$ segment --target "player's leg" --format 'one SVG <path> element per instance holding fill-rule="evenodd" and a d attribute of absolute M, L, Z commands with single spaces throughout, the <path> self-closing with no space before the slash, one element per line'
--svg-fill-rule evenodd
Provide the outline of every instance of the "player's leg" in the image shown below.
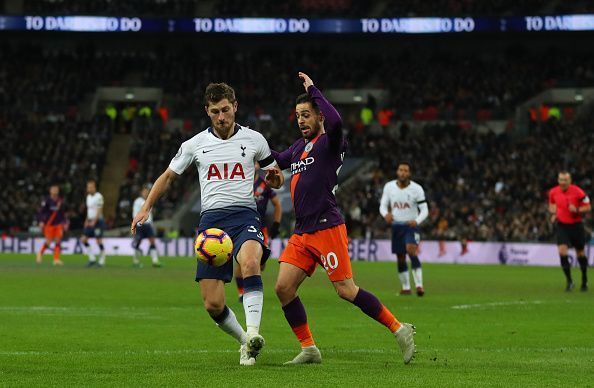
<path fill-rule="evenodd" d="M 411 262 L 412 272 L 413 278 L 415 285 L 416 291 L 418 296 L 424 296 L 423 277 L 422 272 L 421 263 L 418 256 L 418 246 L 416 240 L 411 241 L 413 242 L 407 242 L 406 246 L 406 250 Z"/>
<path fill-rule="evenodd" d="M 87 256 L 88 256 L 88 260 L 87 267 L 91 267 L 97 264 L 96 258 L 93 252 L 89 242 L 89 237 L 93 236 L 94 231 L 90 228 L 85 228 L 83 232 L 83 234 L 80 238 L 80 243 L 84 246 L 84 250 Z"/>
<path fill-rule="evenodd" d="M 48 230 L 47 225 L 44 229 L 44 242 L 42 246 L 38 252 L 37 251 L 36 259 L 36 263 L 41 265 L 42 261 L 42 257 L 46 249 L 50 246 L 51 242 L 50 236 L 48 234 Z"/>
<path fill-rule="evenodd" d="M 387 328 L 396 338 L 403 355 L 404 362 L 408 364 L 412 359 L 416 350 L 414 343 L 415 326 L 407 323 L 400 323 L 388 308 L 380 302 L 380 300 L 372 293 L 357 286 L 352 278 L 347 278 L 343 280 L 332 281 L 336 291 L 341 298 L 350 302 L 361 309 L 361 311 Z"/>
<path fill-rule="evenodd" d="M 57 227 L 55 236 L 54 237 L 53 265 L 56 266 L 62 266 L 63 264 L 60 257 L 61 253 L 61 243 L 63 235 L 63 230 L 61 225 Z"/>
<path fill-rule="evenodd" d="M 241 268 L 238 264 L 234 269 L 234 276 L 236 284 L 238 295 L 239 303 L 243 303 L 244 285 L 243 280 L 243 276 L 241 270 Z"/>
<path fill-rule="evenodd" d="M 251 365 L 255 364 L 255 359 L 249 356 L 246 347 L 247 335 L 238 321 L 234 313 L 225 303 L 224 281 L 217 279 L 201 279 L 199 283 L 204 304 L 205 309 L 220 329 L 234 338 L 240 343 L 240 365 Z"/>
<path fill-rule="evenodd" d="M 588 264 L 588 260 L 585 254 L 585 253 L 584 249 L 578 250 L 576 248 L 577 255 L 577 259 L 580 267 L 582 278 L 581 286 L 580 290 L 583 291 L 587 291 L 588 289 L 587 282 L 588 284 L 587 274 Z"/>
<path fill-rule="evenodd" d="M 338 295 L 358 307 L 367 315 L 386 327 L 395 335 L 403 354 L 405 364 L 410 362 L 415 352 L 415 347 L 413 338 L 414 332 L 414 326 L 399 322 L 386 306 L 373 294 L 357 286 L 354 282 L 348 248 L 348 239 L 345 225 L 340 225 L 317 233 L 311 243 L 313 249 L 320 253 L 322 264 Z"/>
<path fill-rule="evenodd" d="M 574 239 L 572 243 L 576 251 L 577 260 L 581 271 L 581 286 L 580 290 L 584 292 L 588 290 L 587 283 L 587 276 L 588 260 L 585 254 L 585 243 L 586 238 L 585 231 L 583 227 L 583 224 L 579 223 L 580 224 L 575 224 Z"/>
<path fill-rule="evenodd" d="M 154 235 L 153 231 L 149 237 L 149 255 L 151 258 L 153 268 L 157 268 L 161 267 L 161 265 L 156 247 L 156 243 Z M 152 228 L 151 226 L 151 230 L 152 232 Z"/>
<path fill-rule="evenodd" d="M 571 265 L 569 259 L 568 252 L 569 248 L 567 244 L 562 244 L 558 246 L 561 267 L 566 278 L 567 285 L 566 287 L 566 291 L 571 291 L 573 288 L 573 283 L 571 273 Z"/>
<path fill-rule="evenodd" d="M 286 261 L 280 261 L 279 271 L 275 291 L 280 302 L 286 319 L 295 335 L 301 344 L 301 352 L 292 360 L 284 364 L 321 363 L 321 354 L 314 341 L 309 326 L 305 309 L 297 293 L 297 290 L 308 275 L 307 270 L 313 272 L 311 268 L 315 269 L 315 260 L 310 260 L 306 270 Z M 290 260 L 289 255 L 293 256 L 291 252 L 287 253 L 284 251 L 281 260 Z M 301 256 L 305 259 L 310 255 Z M 294 248 L 287 247 L 288 251 Z"/>
<path fill-rule="evenodd" d="M 251 354 L 254 358 L 258 355 L 260 350 L 264 345 L 264 339 L 259 333 L 263 308 L 263 301 L 264 297 L 260 266 L 263 253 L 263 247 L 261 242 L 256 240 L 247 240 L 242 243 L 236 256 L 242 272 L 244 276 L 244 288 L 243 303 L 246 319 L 246 330 L 248 337 L 248 348 Z"/>
<path fill-rule="evenodd" d="M 404 225 L 396 225 L 392 225 L 392 251 L 397 257 L 397 263 L 398 273 L 401 284 L 401 288 L 400 295 L 411 295 L 410 283 L 410 279 L 408 267 L 406 259 L 406 246 L 404 240 Z"/>
<path fill-rule="evenodd" d="M 138 227 L 136 233 L 133 238 L 132 244 L 133 250 L 133 257 L 132 255 L 133 266 L 137 268 L 141 268 L 142 266 L 141 261 L 140 263 L 140 258 L 142 255 L 142 251 L 140 247 L 143 237 Z"/>
<path fill-rule="evenodd" d="M 99 249 L 99 253 L 98 266 L 102 267 L 105 265 L 106 261 L 105 247 L 104 246 L 102 237 L 96 237 L 96 239 Z"/>

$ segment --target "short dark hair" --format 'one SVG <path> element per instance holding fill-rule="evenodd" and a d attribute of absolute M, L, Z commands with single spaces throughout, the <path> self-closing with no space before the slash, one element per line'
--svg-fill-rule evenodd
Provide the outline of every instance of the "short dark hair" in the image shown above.
<path fill-rule="evenodd" d="M 225 83 L 211 83 L 205 88 L 204 103 L 206 107 L 211 103 L 217 103 L 224 99 L 228 99 L 229 102 L 232 103 L 236 102 L 235 92 L 232 87 Z"/>
<path fill-rule="evenodd" d="M 295 104 L 308 103 L 310 103 L 315 111 L 317 112 L 315 113 L 320 113 L 320 110 L 318 106 L 311 98 L 307 93 L 303 93 L 296 98 L 296 100 Z"/>
<path fill-rule="evenodd" d="M 88 183 L 95 183 L 93 184 L 97 185 L 97 181 L 95 179 L 91 178 L 92 179 L 88 179 L 87 182 Z"/>
<path fill-rule="evenodd" d="M 409 170 L 412 170 L 411 165 L 408 161 L 399 161 L 396 167 L 398 169 L 401 165 L 405 165 L 409 167 Z"/>

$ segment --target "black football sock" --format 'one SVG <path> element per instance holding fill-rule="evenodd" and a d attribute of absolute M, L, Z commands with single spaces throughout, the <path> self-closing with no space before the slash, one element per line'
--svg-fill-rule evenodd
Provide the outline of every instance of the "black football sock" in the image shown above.
<path fill-rule="evenodd" d="M 581 270 L 582 276 L 582 284 L 587 284 L 587 275 L 588 261 L 586 257 L 585 256 L 581 256 L 577 258 Z"/>
<path fill-rule="evenodd" d="M 566 277 L 568 283 L 572 283 L 571 271 L 571 267 L 569 261 L 569 259 L 567 255 L 560 255 L 560 260 L 562 269 Z"/>

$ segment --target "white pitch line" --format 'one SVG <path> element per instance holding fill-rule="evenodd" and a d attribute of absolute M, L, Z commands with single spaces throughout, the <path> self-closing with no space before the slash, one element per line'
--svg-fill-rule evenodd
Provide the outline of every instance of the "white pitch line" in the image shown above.
<path fill-rule="evenodd" d="M 62 315 L 79 316 L 98 316 L 129 317 L 127 318 L 140 317 L 150 319 L 162 319 L 162 317 L 155 315 L 155 312 L 164 311 L 193 311 L 194 307 L 183 308 L 179 307 L 148 307 L 144 308 L 130 307 L 77 307 L 55 306 L 0 306 L 0 314 L 16 314 L 25 315 L 29 314 L 48 315 L 58 316 Z"/>
<path fill-rule="evenodd" d="M 466 309 L 483 308 L 496 307 L 509 306 L 522 305 L 543 304 L 544 302 L 537 300 L 535 301 L 519 301 L 497 302 L 484 303 L 474 304 L 464 304 L 451 306 L 452 309 Z"/>
<path fill-rule="evenodd" d="M 65 355 L 70 356 L 93 355 L 129 355 L 133 356 L 148 355 L 164 355 L 187 354 L 219 354 L 238 353 L 238 349 L 219 349 L 215 350 L 195 349 L 180 349 L 176 350 L 157 350 L 135 351 L 128 350 L 116 351 L 100 351 L 102 350 L 95 351 L 91 350 L 83 351 L 68 351 L 64 352 L 54 351 L 0 351 L 0 356 L 54 356 Z M 398 349 L 339 349 L 334 348 L 330 349 L 323 349 L 323 353 L 346 353 L 350 354 L 357 353 L 372 354 L 397 353 Z M 299 347 L 288 349 L 266 349 L 266 353 L 287 353 L 298 352 Z"/>

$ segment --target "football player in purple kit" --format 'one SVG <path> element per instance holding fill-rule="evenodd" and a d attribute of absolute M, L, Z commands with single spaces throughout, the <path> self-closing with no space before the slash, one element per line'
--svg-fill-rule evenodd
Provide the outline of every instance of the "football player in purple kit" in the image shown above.
<path fill-rule="evenodd" d="M 43 254 L 53 241 L 54 242 L 53 263 L 54 266 L 60 266 L 64 264 L 60 259 L 61 245 L 61 241 L 63 237 L 64 230 L 64 226 L 67 222 L 65 215 L 64 200 L 59 195 L 59 185 L 52 185 L 49 190 L 49 195 L 43 201 L 38 214 L 39 226 L 43 232 L 45 239 L 44 243 L 36 257 L 36 263 L 41 265 Z"/>
<path fill-rule="evenodd" d="M 338 112 L 315 86 L 309 76 L 300 71 L 300 77 L 307 93 L 299 96 L 296 101 L 296 118 L 303 137 L 283 152 L 272 152 L 281 169 L 291 169 L 290 189 L 296 217 L 295 230 L 279 260 L 280 266 L 275 291 L 282 305 L 285 317 L 301 344 L 302 350 L 289 364 L 321 363 L 321 353 L 315 345 L 307 320 L 305 309 L 297 294 L 297 290 L 306 277 L 312 275 L 317 265 L 322 265 L 340 297 L 354 304 L 366 314 L 388 328 L 395 336 L 402 352 L 405 363 L 409 363 L 415 354 L 414 325 L 399 322 L 389 310 L 371 293 L 357 286 L 353 279 L 348 247 L 347 231 L 334 194 L 337 187 L 337 176 L 343 163 L 346 145 L 342 130 L 342 120 Z"/>
<path fill-rule="evenodd" d="M 258 212 L 261 220 L 262 226 L 261 230 L 264 237 L 264 242 L 266 246 L 269 246 L 269 239 L 273 239 L 278 235 L 282 214 L 282 205 L 275 191 L 268 186 L 265 180 L 256 172 L 254 182 L 254 195 Z M 234 266 L 234 275 L 237 287 L 239 299 L 239 302 L 242 303 L 244 290 L 243 277 L 240 266 Z M 273 223 L 269 231 L 265 224 L 265 217 L 269 202 L 271 202 L 274 208 Z M 258 171 L 259 167 L 256 162 L 256 168 Z"/>

